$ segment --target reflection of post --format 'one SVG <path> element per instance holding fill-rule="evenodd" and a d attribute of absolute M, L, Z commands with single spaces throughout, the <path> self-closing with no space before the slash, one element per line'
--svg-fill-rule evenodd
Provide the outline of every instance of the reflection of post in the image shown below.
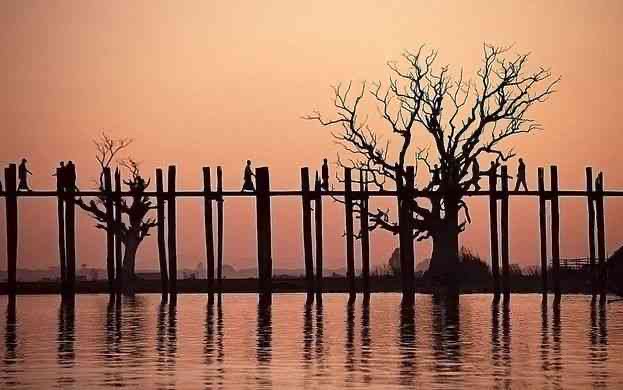
<path fill-rule="evenodd" d="M 350 168 L 344 168 L 344 177 L 345 193 L 344 197 L 345 205 L 345 217 L 346 239 L 346 251 L 347 273 L 348 284 L 350 296 L 350 299 L 353 299 L 355 292 L 355 280 L 354 257 L 354 235 L 353 212 L 352 185 L 352 174 Z"/>
<path fill-rule="evenodd" d="M 489 198 L 490 233 L 490 245 L 491 263 L 494 287 L 494 294 L 496 299 L 499 298 L 500 290 L 499 265 L 498 225 L 497 196 L 497 167 L 492 167 L 489 173 L 489 189 L 490 193 Z"/>
<path fill-rule="evenodd" d="M 217 191 L 218 195 L 217 206 L 217 275 L 218 291 L 221 292 L 222 290 L 223 268 L 223 246 L 224 242 L 223 223 L 223 199 L 222 195 L 223 191 L 223 184 L 222 169 L 219 165 L 217 168 Z"/>
<path fill-rule="evenodd" d="M 313 260 L 311 222 L 311 202 L 309 176 L 309 169 L 305 167 L 301 169 L 301 181 L 302 203 L 302 214 L 303 236 L 304 262 L 305 270 L 306 290 L 308 294 L 313 294 L 313 281 L 314 277 Z"/>
<path fill-rule="evenodd" d="M 540 244 L 541 275 L 542 279 L 542 294 L 546 296 L 548 289 L 548 269 L 547 248 L 546 203 L 544 179 L 544 168 L 540 167 L 538 170 L 538 181 L 539 203 L 539 222 Z"/>
<path fill-rule="evenodd" d="M 259 287 L 260 293 L 265 294 L 270 294 L 272 289 L 272 260 L 271 215 L 269 174 L 268 167 L 261 167 L 256 169 L 257 201 L 257 236 Z"/>
<path fill-rule="evenodd" d="M 211 193 L 211 182 L 210 167 L 203 167 L 204 202 L 204 227 L 206 251 L 206 276 L 208 284 L 208 291 L 212 294 L 214 282 L 214 249 L 213 226 L 213 215 Z"/>
<path fill-rule="evenodd" d="M 416 375 L 415 364 L 415 308 L 413 303 L 403 301 L 400 305 L 399 341 L 398 339 L 400 358 L 400 369 L 399 373 L 400 377 L 400 382 L 402 386 L 412 386 Z"/>
<path fill-rule="evenodd" d="M 258 363 L 262 365 L 270 362 L 272 357 L 272 322 L 271 305 L 260 300 L 258 303 L 257 312 L 257 347 L 256 354 Z"/>
<path fill-rule="evenodd" d="M 593 176 L 592 167 L 586 167 L 586 184 L 587 198 L 588 220 L 588 237 L 589 251 L 590 273 L 592 294 L 596 294 L 597 289 L 596 276 L 596 264 L 595 235 L 595 210 L 593 190 Z"/>
<path fill-rule="evenodd" d="M 6 318 L 5 343 L 5 349 L 6 353 L 5 362 L 14 362 L 16 358 L 17 340 L 17 328 L 16 305 L 16 295 L 9 295 L 7 298 L 8 301 L 7 306 Z"/>
<path fill-rule="evenodd" d="M 507 166 L 503 165 L 501 169 L 502 183 L 501 211 L 500 216 L 501 230 L 500 235 L 502 247 L 501 250 L 502 270 L 503 288 L 504 298 L 507 299 L 510 297 L 510 275 L 509 252 L 509 201 L 508 186 L 509 178 L 507 170 Z"/>
<path fill-rule="evenodd" d="M 561 295 L 560 284 L 560 233 L 558 187 L 558 173 L 557 166 L 551 166 L 550 170 L 551 188 L 552 197 L 550 205 L 551 209 L 551 223 L 552 245 L 552 266 L 554 287 L 554 291 L 557 296 Z"/>
<path fill-rule="evenodd" d="M 346 311 L 346 327 L 345 331 L 346 335 L 345 340 L 345 367 L 348 372 L 351 373 L 354 371 L 354 365 L 355 347 L 354 336 L 355 338 L 354 329 L 355 324 L 354 311 L 354 304 L 350 299 L 347 304 Z"/>
<path fill-rule="evenodd" d="M 75 357 L 74 347 L 75 335 L 75 301 L 73 296 L 72 296 L 62 298 L 59 312 L 58 327 L 59 325 L 58 340 L 58 358 L 60 366 L 73 366 Z"/>

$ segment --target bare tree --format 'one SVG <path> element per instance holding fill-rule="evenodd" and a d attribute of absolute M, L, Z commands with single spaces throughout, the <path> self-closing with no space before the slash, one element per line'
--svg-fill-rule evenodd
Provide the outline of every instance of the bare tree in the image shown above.
<path fill-rule="evenodd" d="M 115 161 L 117 155 L 131 144 L 132 140 L 127 138 L 119 139 L 114 139 L 102 132 L 100 138 L 94 140 L 96 147 L 96 159 L 102 171 L 99 180 L 99 189 L 104 191 L 104 168 L 110 168 L 111 164 L 116 161 L 118 165 L 115 174 L 120 174 L 119 168 L 124 168 L 128 171 L 127 178 L 122 182 L 128 187 L 130 195 L 130 203 L 124 198 L 118 200 L 117 204 L 120 209 L 122 217 L 119 221 L 108 214 L 105 208 L 105 198 L 104 194 L 88 202 L 78 199 L 77 204 L 97 221 L 96 228 L 107 230 L 111 229 L 117 239 L 121 240 L 124 246 L 124 252 L 122 266 L 121 278 L 124 289 L 131 289 L 132 282 L 135 278 L 135 260 L 140 244 L 149 234 L 150 229 L 156 226 L 156 220 L 148 217 L 149 211 L 155 208 L 145 192 L 151 181 L 145 181 L 140 174 L 139 164 L 131 158 Z"/>
<path fill-rule="evenodd" d="M 369 171 L 370 182 L 382 190 L 388 181 L 397 187 L 406 185 L 404 178 L 407 166 L 413 163 L 421 190 L 427 190 L 438 194 L 425 202 L 414 199 L 409 204 L 413 214 L 409 220 L 416 240 L 433 239 L 433 251 L 429 275 L 438 280 L 455 280 L 459 256 L 459 236 L 471 219 L 463 196 L 476 179 L 472 171 L 478 167 L 478 160 L 487 157 L 500 161 L 507 161 L 515 156 L 513 150 L 506 148 L 505 141 L 517 135 L 531 133 L 542 128 L 538 123 L 527 115 L 530 108 L 536 104 L 544 101 L 553 93 L 560 79 L 553 77 L 550 70 L 542 67 L 532 71 L 526 71 L 529 54 L 509 55 L 510 48 L 483 44 L 482 66 L 476 73 L 475 81 L 465 78 L 462 69 L 457 78 L 451 76 L 448 66 L 436 66 L 437 51 L 421 48 L 415 52 L 405 52 L 401 63 L 389 62 L 391 74 L 387 83 L 373 83 L 370 88 L 365 81 L 355 92 L 352 84 L 334 86 L 336 115 L 328 119 L 316 111 L 304 118 L 317 121 L 322 125 L 339 129 L 332 134 L 349 155 L 346 163 L 338 157 L 338 166 Z M 381 228 L 398 234 L 399 224 L 391 221 L 387 210 L 378 210 L 366 216 L 371 220 L 370 229 Z M 377 128 L 370 123 L 362 103 L 366 95 L 370 96 L 379 113 L 381 127 Z M 383 127 L 397 142 L 396 146 L 383 139 Z M 422 181 L 422 169 L 425 173 Z"/>

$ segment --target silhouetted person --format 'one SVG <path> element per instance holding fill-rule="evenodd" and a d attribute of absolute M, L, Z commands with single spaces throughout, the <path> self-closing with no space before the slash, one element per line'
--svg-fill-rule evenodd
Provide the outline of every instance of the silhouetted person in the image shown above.
<path fill-rule="evenodd" d="M 70 160 L 65 168 L 63 176 L 64 184 L 63 186 L 65 190 L 77 190 L 76 182 L 77 180 L 76 168 L 72 161 Z"/>
<path fill-rule="evenodd" d="M 56 174 L 55 172 L 52 176 L 56 176 L 57 180 L 60 184 L 60 188 L 64 191 L 65 189 L 64 187 L 66 179 L 65 180 L 66 172 L 66 168 L 64 162 L 65 161 L 60 161 L 59 167 Z"/>
<path fill-rule="evenodd" d="M 528 191 L 528 189 L 526 181 L 526 167 L 524 163 L 522 158 L 519 158 L 519 162 L 518 169 L 517 173 L 515 191 L 519 191 L 521 185 L 525 189 L 523 190 Z"/>
<path fill-rule="evenodd" d="M 32 175 L 32 174 L 28 169 L 26 165 L 27 161 L 24 157 L 21 162 L 18 168 L 18 176 L 19 182 L 17 190 L 32 191 L 29 187 L 28 184 L 28 175 Z"/>
<path fill-rule="evenodd" d="M 321 175 L 322 179 L 321 186 L 325 191 L 329 191 L 329 171 L 327 159 L 325 159 L 327 158 L 323 159 L 323 163 L 321 171 Z"/>
<path fill-rule="evenodd" d="M 253 184 L 253 179 L 252 179 L 255 175 L 252 170 L 251 165 L 251 161 L 247 159 L 247 163 L 244 172 L 244 181 L 242 189 L 242 191 L 255 191 L 254 182 Z"/>
<path fill-rule="evenodd" d="M 480 171 L 480 167 L 478 162 L 476 158 L 474 158 L 471 165 L 472 171 L 472 177 L 471 181 L 474 187 L 474 191 L 479 191 L 481 188 L 479 184 L 480 178 L 483 172 Z"/>

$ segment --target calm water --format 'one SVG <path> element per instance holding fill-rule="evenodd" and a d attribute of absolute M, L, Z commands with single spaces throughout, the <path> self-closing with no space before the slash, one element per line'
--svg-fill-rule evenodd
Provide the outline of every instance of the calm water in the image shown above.
<path fill-rule="evenodd" d="M 72 388 L 88 389 L 124 386 L 143 389 L 160 388 L 410 388 L 416 385 L 423 388 L 623 388 L 623 301 L 602 306 L 583 296 L 564 296 L 560 306 L 543 306 L 539 295 L 514 295 L 510 306 L 492 305 L 489 295 L 462 296 L 459 302 L 438 302 L 430 296 L 418 295 L 414 307 L 401 307 L 399 294 L 373 294 L 369 305 L 364 304 L 360 295 L 354 305 L 348 305 L 346 295 L 326 295 L 322 305 L 306 306 L 304 294 L 276 294 L 271 307 L 259 306 L 256 295 L 224 295 L 221 302 L 210 302 L 204 295 L 180 295 L 176 306 L 161 304 L 158 295 L 145 295 L 114 302 L 107 296 L 82 295 L 76 298 L 75 305 L 65 304 L 56 296 L 19 296 L 13 306 L 6 297 L 0 297 L 0 331 L 5 335 L 1 345 L 0 388 Z"/>

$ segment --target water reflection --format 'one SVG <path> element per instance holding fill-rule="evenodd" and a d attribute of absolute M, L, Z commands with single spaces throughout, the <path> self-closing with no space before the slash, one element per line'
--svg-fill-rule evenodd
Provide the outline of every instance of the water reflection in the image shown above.
<path fill-rule="evenodd" d="M 400 304 L 399 340 L 400 363 L 399 380 L 401 385 L 406 386 L 413 386 L 416 374 L 415 355 L 416 350 L 415 337 L 415 310 L 414 303 L 409 300 L 402 300 Z"/>
<path fill-rule="evenodd" d="M 71 296 L 66 296 L 61 298 L 58 315 L 57 350 L 57 358 L 58 364 L 62 369 L 56 383 L 61 387 L 69 386 L 76 381 L 73 376 L 74 372 L 72 369 L 74 365 L 76 357 L 74 348 L 75 338 L 75 297 Z"/>
<path fill-rule="evenodd" d="M 17 326 L 16 303 L 16 296 L 8 296 L 8 300 L 6 314 L 5 346 L 5 352 L 4 365 L 12 365 L 16 364 L 17 356 L 17 348 L 18 344 L 17 335 Z"/>
<path fill-rule="evenodd" d="M 361 365 L 360 369 L 363 374 L 363 383 L 370 383 L 372 379 L 371 372 L 369 365 L 372 353 L 371 346 L 370 312 L 370 295 L 368 292 L 364 297 L 361 308 Z"/>
<path fill-rule="evenodd" d="M 111 387 L 152 388 L 302 388 L 315 386 L 325 388 L 411 388 L 415 386 L 426 388 L 619 388 L 623 366 L 623 323 L 617 320 L 623 315 L 623 306 L 581 296 L 566 296 L 562 303 L 536 295 L 513 298 L 513 304 L 500 300 L 491 304 L 491 296 L 462 296 L 458 298 L 418 296 L 416 305 L 402 302 L 399 295 L 382 295 L 349 304 L 347 295 L 326 294 L 324 301 L 306 304 L 306 295 L 286 294 L 275 297 L 275 305 L 251 295 L 238 295 L 223 303 L 221 296 L 181 295 L 177 303 L 160 302 L 160 295 L 141 295 L 134 298 L 91 296 L 79 296 L 75 301 L 53 297 L 19 297 L 17 301 L 3 297 L 7 315 L 0 317 L 0 329 L 5 330 L 4 343 L 0 343 L 0 388 L 107 388 Z"/>
<path fill-rule="evenodd" d="M 608 344 L 607 315 L 606 311 L 607 302 L 601 298 L 597 304 L 597 299 L 594 295 L 591 300 L 590 315 L 590 333 L 589 360 L 591 363 L 591 370 L 592 384 L 593 388 L 607 388 L 608 371 L 607 367 L 608 355 Z"/>
<path fill-rule="evenodd" d="M 456 371 L 461 369 L 461 353 L 460 334 L 459 311 L 459 295 L 438 296 L 434 295 L 432 299 L 433 304 L 432 308 L 433 332 L 433 349 L 437 364 L 436 367 L 440 373 L 451 371 Z"/>

